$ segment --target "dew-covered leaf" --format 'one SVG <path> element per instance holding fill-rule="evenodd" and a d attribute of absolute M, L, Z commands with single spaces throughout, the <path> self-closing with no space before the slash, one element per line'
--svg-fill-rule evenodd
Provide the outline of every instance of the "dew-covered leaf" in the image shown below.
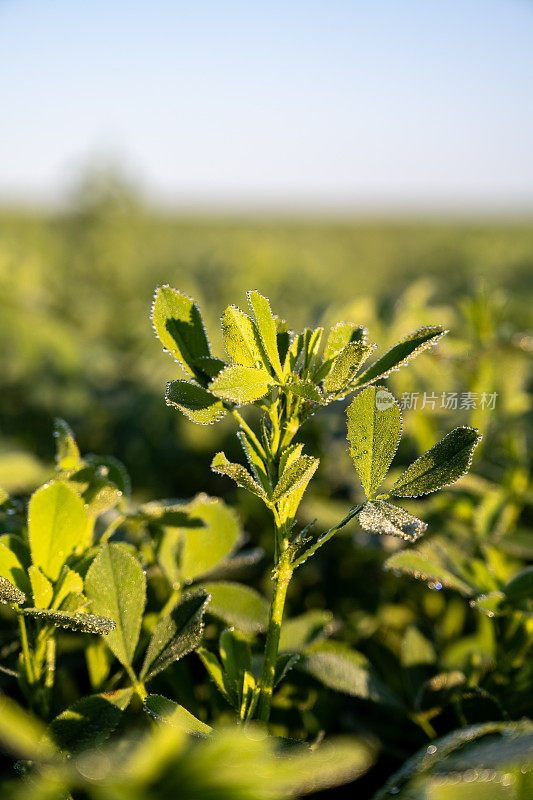
<path fill-rule="evenodd" d="M 123 665 L 131 665 L 138 640 L 145 603 L 146 587 L 146 579 L 141 565 L 124 544 L 110 544 L 102 547 L 88 570 L 85 582 L 85 591 L 94 613 L 107 617 L 115 621 L 116 627 L 109 635 L 106 640 L 109 647 Z"/>
<path fill-rule="evenodd" d="M 250 317 L 236 307 L 231 305 L 226 308 L 221 320 L 224 346 L 228 355 L 234 364 L 249 368 L 266 369 L 266 359 L 258 329 Z"/>
<path fill-rule="evenodd" d="M 207 591 L 201 590 L 183 595 L 170 614 L 160 620 L 154 630 L 146 652 L 140 678 L 150 680 L 169 666 L 194 650 L 199 644 L 202 637 L 204 626 L 203 618 L 210 596 Z"/>
<path fill-rule="evenodd" d="M 167 405 L 175 407 L 182 411 L 190 420 L 198 424 L 211 424 L 219 421 L 227 413 L 221 400 L 202 387 L 186 381 L 177 380 L 167 383 L 165 398 Z"/>
<path fill-rule="evenodd" d="M 301 399 L 307 402 L 311 402 L 320 405 L 324 404 L 324 398 L 319 388 L 315 384 L 310 381 L 302 381 L 298 382 L 292 382 L 285 385 L 284 390 L 289 391 Z"/>
<path fill-rule="evenodd" d="M 405 573 L 415 578 L 423 580 L 435 586 L 444 586 L 458 591 L 465 596 L 471 596 L 474 588 L 461 577 L 450 570 L 448 566 L 442 562 L 438 555 L 430 549 L 419 548 L 418 550 L 405 550 L 395 553 L 387 559 L 384 565 L 385 569 L 400 573 Z"/>
<path fill-rule="evenodd" d="M 60 481 L 55 481 L 37 490 L 32 496 L 29 505 L 28 520 L 29 536 L 32 559 L 35 566 L 39 567 L 48 578 L 55 581 L 67 559 L 79 545 L 86 543 L 89 520 L 82 498 L 70 487 Z"/>
<path fill-rule="evenodd" d="M 26 598 L 24 593 L 15 586 L 7 579 L 3 577 L 0 577 L 0 602 L 3 603 L 20 604 L 24 602 Z"/>
<path fill-rule="evenodd" d="M 383 481 L 400 441 L 402 426 L 400 408 L 392 394 L 382 387 L 367 387 L 356 396 L 347 410 L 347 425 L 351 456 L 367 496 L 371 497 Z"/>
<path fill-rule="evenodd" d="M 71 613 L 46 609 L 30 608 L 20 609 L 24 615 L 37 619 L 45 624 L 49 624 L 78 632 L 95 634 L 112 635 L 117 625 L 113 619 L 95 614 L 83 613 Z"/>
<path fill-rule="evenodd" d="M 338 393 L 347 387 L 353 380 L 357 372 L 374 348 L 374 345 L 363 342 L 349 342 L 340 352 L 336 357 L 330 372 L 324 380 L 324 390 L 329 393 Z"/>
<path fill-rule="evenodd" d="M 268 601 L 252 587 L 228 581 L 202 583 L 204 589 L 211 594 L 211 601 L 208 608 L 208 613 L 213 615 L 241 631 L 248 634 L 259 632 L 265 630 L 268 613 Z"/>
<path fill-rule="evenodd" d="M 223 452 L 218 452 L 214 457 L 211 463 L 211 469 L 218 474 L 225 475 L 229 477 L 236 482 L 238 486 L 251 492 L 262 499 L 266 499 L 266 494 L 262 486 L 256 482 L 252 476 L 245 467 L 240 464 L 230 462 Z"/>
<path fill-rule="evenodd" d="M 195 360 L 195 367 L 205 374 L 206 378 L 212 379 L 216 377 L 219 373 L 228 364 L 221 359 L 210 356 L 208 357 L 200 357 Z"/>
<path fill-rule="evenodd" d="M 184 730 L 187 734 L 204 736 L 209 735 L 213 729 L 208 725 L 197 718 L 182 706 L 160 695 L 148 695 L 144 702 L 144 707 L 146 711 L 150 716 L 174 727 Z"/>
<path fill-rule="evenodd" d="M 442 326 L 426 326 L 407 336 L 391 348 L 385 354 L 366 370 L 358 376 L 355 386 L 364 386 L 376 380 L 382 380 L 389 376 L 391 371 L 399 368 L 407 363 L 410 359 L 426 349 L 435 345 L 447 332 Z"/>
<path fill-rule="evenodd" d="M 197 304 L 189 297 L 165 284 L 157 289 L 152 308 L 152 321 L 155 332 L 164 347 L 183 367 L 191 376 L 195 377 L 195 362 L 198 358 L 210 356 L 210 349 L 202 318 Z"/>
<path fill-rule="evenodd" d="M 456 427 L 429 450 L 421 456 L 402 473 L 389 492 L 389 496 L 408 497 L 415 497 L 433 492 L 439 489 L 452 484 L 465 474 L 469 469 L 475 448 L 482 437 L 476 429 L 466 426 Z"/>
<path fill-rule="evenodd" d="M 211 392 L 219 398 L 239 405 L 254 402 L 264 396 L 276 382 L 265 369 L 260 369 L 238 365 L 231 365 L 222 370 L 209 387 Z"/>
<path fill-rule="evenodd" d="M 278 351 L 276 322 L 271 310 L 268 299 L 256 291 L 251 291 L 247 293 L 248 300 L 252 308 L 254 314 L 257 327 L 263 348 L 274 371 L 280 381 L 282 378 L 282 368 Z"/>
<path fill-rule="evenodd" d="M 56 439 L 56 464 L 58 469 L 62 471 L 69 471 L 79 468 L 82 462 L 79 449 L 72 431 L 68 424 L 61 418 L 54 419 L 54 436 Z"/>
<path fill-rule="evenodd" d="M 278 502 L 283 499 L 288 499 L 290 495 L 303 487 L 305 489 L 318 467 L 320 459 L 305 455 L 299 457 L 297 460 L 287 466 L 283 472 L 274 490 L 272 498 L 273 502 Z"/>
<path fill-rule="evenodd" d="M 49 730 L 59 749 L 71 754 L 98 747 L 104 743 L 119 724 L 123 712 L 129 704 L 133 691 L 130 687 L 112 692 L 92 695 L 83 698 L 77 701 L 52 720 Z"/>
<path fill-rule="evenodd" d="M 352 696 L 394 706 L 398 705 L 398 700 L 388 688 L 372 670 L 368 661 L 364 655 L 351 649 L 341 642 L 321 642 L 312 646 L 303 656 L 298 665 L 298 669 L 303 669 L 327 687 Z"/>
<path fill-rule="evenodd" d="M 53 596 L 53 588 L 51 583 L 44 575 L 39 568 L 32 565 L 28 571 L 31 583 L 34 605 L 38 608 L 46 609 L 50 606 Z"/>
<path fill-rule="evenodd" d="M 65 566 L 62 570 L 59 579 L 54 588 L 53 607 L 59 610 L 63 603 L 70 594 L 82 594 L 84 586 L 83 579 L 80 574 Z"/>
<path fill-rule="evenodd" d="M 268 497 L 271 495 L 272 489 L 268 476 L 263 455 L 258 448 L 258 445 L 247 435 L 245 431 L 239 430 L 237 434 L 251 470 L 256 480 L 263 488 Z"/>
<path fill-rule="evenodd" d="M 21 539 L 13 534 L 8 534 L 0 537 L 0 575 L 7 579 L 21 591 L 28 595 L 31 593 L 31 586 L 28 577 L 27 570 L 30 565 L 29 557 L 29 553 Z"/>
<path fill-rule="evenodd" d="M 401 537 L 407 541 L 414 542 L 427 530 L 427 524 L 409 513 L 403 509 L 388 502 L 376 500 L 367 502 L 363 508 L 358 514 L 359 523 L 364 530 L 380 534 L 389 534 Z"/>

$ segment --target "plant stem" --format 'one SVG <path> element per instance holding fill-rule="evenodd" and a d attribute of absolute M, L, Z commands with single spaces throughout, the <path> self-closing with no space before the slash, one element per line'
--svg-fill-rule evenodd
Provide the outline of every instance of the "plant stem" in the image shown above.
<path fill-rule="evenodd" d="M 130 665 L 125 665 L 125 668 L 132 685 L 135 691 L 140 698 L 143 703 L 146 698 L 148 694 L 143 681 L 138 679 L 134 671 Z"/>
<path fill-rule="evenodd" d="M 18 617 L 22 650 L 25 665 L 27 681 L 30 685 L 34 683 L 34 675 L 31 657 L 29 648 L 26 625 L 24 615 L 18 612 Z"/>
<path fill-rule="evenodd" d="M 292 564 L 293 569 L 299 566 L 311 556 L 324 544 L 328 541 L 358 513 L 361 511 L 365 504 L 364 502 L 351 509 L 344 519 L 340 521 L 337 525 L 327 531 L 310 547 L 298 558 Z"/>
<path fill-rule="evenodd" d="M 234 408 L 230 410 L 232 414 L 239 424 L 239 425 L 245 432 L 249 438 L 254 444 L 256 448 L 262 457 L 266 459 L 266 455 L 265 451 L 258 438 L 239 412 Z"/>
<path fill-rule="evenodd" d="M 261 678 L 260 683 L 261 691 L 258 710 L 258 718 L 267 725 L 269 721 L 280 636 L 286 595 L 292 572 L 288 551 L 281 554 L 277 569 L 274 595 L 271 603 Z"/>

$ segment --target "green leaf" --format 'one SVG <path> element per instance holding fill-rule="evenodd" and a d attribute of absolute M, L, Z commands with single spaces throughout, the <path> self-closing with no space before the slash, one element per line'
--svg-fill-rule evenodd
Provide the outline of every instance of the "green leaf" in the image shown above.
<path fill-rule="evenodd" d="M 27 559 L 29 554 L 20 538 L 12 534 L 0 537 L 0 575 L 8 580 L 20 590 L 27 595 L 31 593 L 31 585 L 28 579 L 27 570 L 29 564 Z"/>
<path fill-rule="evenodd" d="M 56 750 L 49 738 L 45 727 L 39 719 L 26 711 L 3 693 L 0 697 L 0 741 L 4 747 L 16 757 L 29 760 L 42 761 L 53 758 L 56 754 Z"/>
<path fill-rule="evenodd" d="M 329 393 L 337 393 L 346 388 L 353 380 L 356 374 L 375 346 L 364 342 L 350 342 L 344 347 L 336 357 L 330 372 L 324 380 L 324 390 Z"/>
<path fill-rule="evenodd" d="M 49 607 L 53 596 L 53 588 L 51 583 L 44 575 L 39 568 L 32 565 L 29 569 L 28 572 L 31 582 L 34 605 L 38 608 L 45 609 Z"/>
<path fill-rule="evenodd" d="M 533 597 L 533 566 L 528 566 L 513 577 L 502 589 L 507 601 L 511 603 L 516 603 Z"/>
<path fill-rule="evenodd" d="M 7 579 L 3 577 L 0 577 L 0 602 L 5 603 L 17 604 L 18 605 L 25 602 L 26 598 L 24 593 L 15 586 Z"/>
<path fill-rule="evenodd" d="M 62 750 L 72 754 L 99 747 L 105 742 L 118 725 L 124 711 L 130 702 L 133 691 L 130 687 L 112 692 L 87 696 L 77 701 L 56 717 L 50 724 L 50 732 L 58 747 Z"/>
<path fill-rule="evenodd" d="M 428 348 L 434 346 L 448 331 L 441 326 L 426 326 L 407 336 L 391 348 L 377 361 L 358 377 L 355 386 L 364 386 L 376 380 L 382 380 L 389 376 L 391 371 L 396 370 L 407 363 L 412 358 Z"/>
<path fill-rule="evenodd" d="M 195 360 L 195 366 L 203 372 L 207 378 L 211 379 L 215 378 L 224 367 L 227 366 L 226 362 L 220 359 L 210 356 L 208 357 L 202 357 Z"/>
<path fill-rule="evenodd" d="M 183 730 L 188 734 L 205 736 L 211 734 L 213 729 L 208 725 L 197 718 L 182 706 L 160 695 L 148 695 L 144 702 L 144 707 L 147 713 L 151 716 L 166 723 Z"/>
<path fill-rule="evenodd" d="M 216 473 L 227 476 L 236 482 L 238 486 L 251 492 L 262 499 L 266 500 L 266 494 L 262 486 L 258 484 L 244 466 L 240 464 L 230 462 L 223 452 L 218 452 L 214 457 L 211 463 L 211 469 Z"/>
<path fill-rule="evenodd" d="M 401 537 L 407 541 L 414 542 L 427 530 L 427 524 L 419 519 L 411 515 L 403 509 L 385 501 L 368 501 L 358 515 L 359 523 L 364 530 L 380 534 L 389 534 Z"/>
<path fill-rule="evenodd" d="M 54 590 L 53 608 L 59 609 L 67 597 L 71 594 L 82 594 L 84 585 L 81 575 L 67 567 L 63 567 L 62 572 Z"/>
<path fill-rule="evenodd" d="M 222 370 L 209 387 L 211 392 L 219 398 L 239 405 L 254 402 L 263 397 L 276 382 L 266 370 L 237 365 L 231 365 Z"/>
<path fill-rule="evenodd" d="M 90 567 L 85 580 L 86 594 L 91 603 L 91 611 L 110 618 L 116 622 L 116 629 L 109 634 L 107 640 L 108 646 L 123 665 L 131 666 L 139 636 L 145 602 L 146 588 L 146 579 L 141 565 L 124 544 L 112 544 L 103 546 Z"/>
<path fill-rule="evenodd" d="M 354 323 L 340 322 L 330 329 L 324 352 L 324 362 L 334 358 L 348 343 L 356 341 L 366 343 L 366 331 L 364 327 L 355 325 Z"/>
<path fill-rule="evenodd" d="M 272 489 L 267 472 L 263 455 L 258 449 L 258 446 L 253 439 L 249 438 L 245 431 L 239 430 L 237 434 L 251 470 L 256 480 L 263 488 L 268 497 L 272 494 Z"/>
<path fill-rule="evenodd" d="M 320 640 L 327 638 L 336 628 L 332 613 L 326 610 L 314 609 L 294 618 L 284 621 L 282 626 L 279 645 L 280 652 L 287 651 L 299 651 Z"/>
<path fill-rule="evenodd" d="M 191 298 L 165 284 L 157 289 L 152 308 L 152 321 L 155 332 L 165 349 L 170 352 L 189 374 L 194 377 L 196 373 L 195 361 L 199 358 L 210 356 L 210 348 L 202 318 L 198 306 Z"/>
<path fill-rule="evenodd" d="M 276 323 L 273 315 L 271 311 L 268 299 L 256 291 L 251 291 L 247 293 L 248 300 L 253 310 L 258 330 L 264 350 L 271 364 L 278 379 L 282 381 L 282 368 L 278 351 Z"/>
<path fill-rule="evenodd" d="M 243 312 L 235 306 L 228 306 L 221 319 L 224 345 L 229 357 L 237 365 L 266 371 L 266 360 L 259 333 L 253 321 Z"/>
<path fill-rule="evenodd" d="M 32 558 L 34 565 L 40 568 L 47 577 L 53 581 L 57 580 L 61 570 L 67 559 L 79 546 L 86 542 L 89 520 L 82 498 L 69 486 L 59 481 L 54 481 L 37 490 L 30 500 L 28 516 L 29 537 Z"/>
<path fill-rule="evenodd" d="M 71 630 L 84 633 L 111 635 L 115 632 L 116 624 L 114 620 L 104 616 L 86 613 L 71 613 L 35 608 L 23 608 L 21 610 L 24 615 L 37 619 L 45 624 L 49 624 Z"/>
<path fill-rule="evenodd" d="M 208 608 L 208 612 L 241 631 L 248 634 L 256 633 L 265 630 L 266 626 L 269 605 L 267 600 L 254 589 L 244 585 L 228 581 L 202 583 L 204 589 L 211 594 L 211 601 Z"/>
<path fill-rule="evenodd" d="M 298 382 L 287 383 L 283 388 L 287 392 L 291 392 L 298 397 L 306 402 L 310 402 L 321 405 L 324 404 L 324 398 L 318 387 L 310 381 L 302 381 Z"/>
<path fill-rule="evenodd" d="M 338 642 L 322 642 L 315 645 L 305 653 L 297 668 L 303 669 L 327 687 L 352 696 L 393 706 L 398 706 L 398 700 L 373 672 L 365 656 L 357 651 L 352 650 L 342 643 Z"/>
<path fill-rule="evenodd" d="M 220 662 L 216 655 L 203 648 L 198 648 L 197 653 L 207 671 L 209 676 L 225 699 L 231 703 L 230 693 L 228 691 L 224 673 Z"/>
<path fill-rule="evenodd" d="M 227 413 L 221 400 L 202 387 L 186 381 L 178 380 L 167 383 L 165 398 L 167 405 L 175 407 L 182 411 L 189 419 L 198 424 L 211 424 L 219 421 Z"/>
<path fill-rule="evenodd" d="M 290 670 L 297 664 L 300 659 L 300 655 L 297 653 L 285 652 L 287 653 L 282 653 L 277 657 L 276 662 L 274 682 L 274 688 L 276 688 L 284 679 Z"/>
<path fill-rule="evenodd" d="M 309 456 L 301 456 L 298 460 L 290 464 L 283 472 L 274 490 L 272 498 L 273 502 L 278 502 L 283 499 L 288 499 L 291 494 L 303 487 L 305 489 L 318 467 L 320 460 Z"/>
<path fill-rule="evenodd" d="M 387 559 L 384 565 L 385 569 L 400 573 L 405 573 L 430 583 L 454 589 L 466 596 L 471 596 L 473 592 L 473 587 L 449 569 L 442 561 L 437 554 L 429 548 L 416 550 L 405 550 L 395 553 Z"/>
<path fill-rule="evenodd" d="M 415 497 L 433 492 L 439 489 L 452 484 L 465 474 L 468 470 L 472 460 L 474 449 L 482 438 L 476 429 L 466 426 L 456 427 L 440 441 L 408 467 L 395 483 L 389 492 L 389 496 Z"/>
<path fill-rule="evenodd" d="M 80 452 L 73 433 L 71 429 L 63 419 L 56 418 L 54 422 L 54 437 L 56 437 L 56 464 L 58 469 L 62 471 L 69 471 L 74 470 L 80 467 L 82 463 Z"/>
<path fill-rule="evenodd" d="M 170 614 L 159 621 L 154 630 L 146 652 L 140 677 L 148 681 L 164 670 L 169 666 L 194 650 L 200 643 L 204 627 L 203 618 L 210 596 L 207 591 L 201 590 L 196 592 L 183 595 Z"/>
<path fill-rule="evenodd" d="M 247 672 L 252 672 L 252 660 L 250 646 L 246 638 L 233 630 L 224 630 L 220 636 L 219 650 L 225 676 L 225 681 L 228 693 L 231 695 L 234 706 L 240 706 L 243 674 Z"/>
<path fill-rule="evenodd" d="M 203 523 L 204 527 L 192 528 L 166 528 L 162 542 L 158 552 L 158 559 L 171 582 L 182 585 L 210 572 L 233 552 L 241 540 L 241 529 L 237 514 L 221 500 L 201 494 L 183 508 L 194 518 Z"/>
<path fill-rule="evenodd" d="M 350 443 L 350 454 L 360 478 L 367 497 L 371 497 L 383 481 L 400 441 L 402 426 L 400 408 L 392 394 L 382 387 L 368 387 L 359 393 L 348 407 L 347 416 L 348 439 Z"/>

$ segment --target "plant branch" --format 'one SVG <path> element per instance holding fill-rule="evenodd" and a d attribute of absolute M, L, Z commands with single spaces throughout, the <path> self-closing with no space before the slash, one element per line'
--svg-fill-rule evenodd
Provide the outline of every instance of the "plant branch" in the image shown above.
<path fill-rule="evenodd" d="M 324 544 L 328 541 L 340 530 L 347 524 L 361 511 L 365 504 L 366 503 L 361 503 L 351 509 L 344 519 L 340 521 L 337 525 L 327 531 L 310 547 L 300 556 L 296 560 L 292 562 L 292 568 L 294 569 L 301 565 L 310 557 Z"/>

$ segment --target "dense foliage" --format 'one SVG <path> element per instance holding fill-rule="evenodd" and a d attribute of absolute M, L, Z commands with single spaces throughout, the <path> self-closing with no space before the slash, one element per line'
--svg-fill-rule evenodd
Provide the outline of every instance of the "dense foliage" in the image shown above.
<path fill-rule="evenodd" d="M 154 327 L 167 350 L 185 367 L 181 372 L 153 346 L 147 314 L 149 283 L 170 277 L 165 251 L 177 229 L 131 208 L 99 202 L 73 218 L 45 224 L 4 219 L 3 231 L 34 230 L 15 249 L 3 235 L 2 341 L 6 344 L 0 522 L 0 736 L 3 752 L 2 788 L 8 797 L 151 797 L 283 798 L 358 779 L 346 792 L 377 798 L 528 798 L 533 795 L 532 650 L 533 546 L 530 471 L 530 350 L 525 292 L 508 304 L 501 293 L 423 279 L 399 292 L 400 279 L 368 300 L 355 285 L 370 279 L 355 269 L 343 286 L 331 279 L 353 241 L 373 243 L 378 254 L 377 227 L 331 229 L 330 254 L 338 253 L 326 282 L 307 263 L 307 282 L 287 278 L 283 256 L 280 270 L 257 279 L 292 324 L 314 324 L 294 338 L 258 292 L 249 293 L 250 311 L 227 307 L 218 335 L 216 321 L 241 275 L 203 263 L 192 246 L 178 285 L 201 293 L 210 341 L 193 300 L 170 287 L 159 289 L 153 311 Z M 164 236 L 143 270 L 132 236 L 141 228 Z M 252 235 L 245 225 L 207 233 L 211 245 L 233 235 L 233 256 Z M 500 251 L 515 255 L 514 287 L 528 256 L 525 231 Z M 55 422 L 55 466 L 48 464 L 51 413 L 57 409 L 80 430 L 82 450 L 66 422 Z M 414 236 L 405 229 L 390 230 L 389 242 L 440 241 L 445 229 Z M 281 630 L 268 612 L 281 584 L 287 593 Z M 473 229 L 449 240 L 466 254 L 484 235 Z M 312 262 L 316 254 L 302 256 L 303 225 L 285 250 Z M 198 235 L 190 223 L 181 225 L 181 247 Z M 84 455 L 85 447 L 121 455 L 128 468 L 112 456 Z M 76 250 L 69 283 L 61 261 Z M 445 328 L 451 331 L 434 350 L 410 358 L 442 337 Z M 190 418 L 165 407 L 160 396 L 167 376 L 167 402 Z M 474 258 L 498 259 L 480 246 Z M 364 324 L 380 346 L 373 352 Z M 253 719 L 269 721 L 269 736 Z M 409 358 L 408 368 L 390 372 Z"/>

